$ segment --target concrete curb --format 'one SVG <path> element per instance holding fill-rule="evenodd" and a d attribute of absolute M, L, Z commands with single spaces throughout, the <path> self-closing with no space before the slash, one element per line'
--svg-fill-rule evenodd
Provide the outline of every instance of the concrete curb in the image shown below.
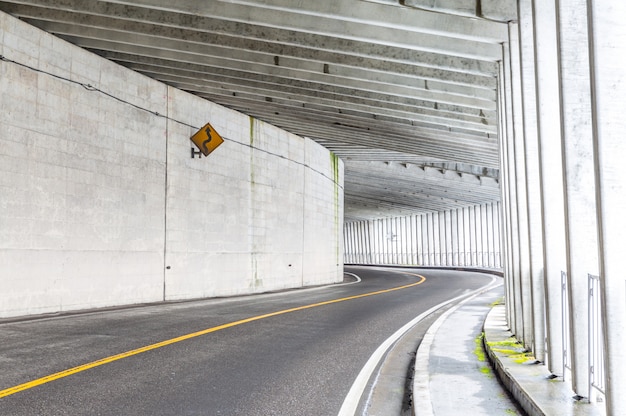
<path fill-rule="evenodd" d="M 577 401 L 573 398 L 574 394 L 568 383 L 564 383 L 562 377 L 556 378 L 552 377 L 546 366 L 534 360 L 517 342 L 509 329 L 506 321 L 504 305 L 497 305 L 491 309 L 486 318 L 483 328 L 484 334 L 483 343 L 486 354 L 494 370 L 502 384 L 517 403 L 529 416 L 605 416 L 604 403 L 591 403 L 584 401 Z"/>

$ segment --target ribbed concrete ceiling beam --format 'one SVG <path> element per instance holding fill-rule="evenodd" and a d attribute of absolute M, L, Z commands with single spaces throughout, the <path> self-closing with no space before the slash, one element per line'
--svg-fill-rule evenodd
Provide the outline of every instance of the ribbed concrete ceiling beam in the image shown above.
<path fill-rule="evenodd" d="M 473 109 L 460 105 L 435 103 L 418 99 L 382 94 L 370 94 L 361 96 L 357 91 L 343 91 L 337 90 L 330 92 L 322 91 L 326 88 L 314 89 L 291 89 L 279 90 L 263 88 L 258 83 L 248 87 L 239 86 L 238 90 L 229 88 L 230 83 L 224 82 L 206 82 L 202 85 L 194 84 L 192 79 L 171 75 L 161 75 L 160 79 L 181 89 L 200 95 L 204 94 L 223 95 L 225 101 L 234 96 L 239 100 L 247 100 L 249 104 L 256 101 L 264 108 L 272 103 L 301 108 L 326 110 L 338 114 L 363 114 L 367 118 L 385 119 L 385 115 L 401 119 L 394 120 L 402 123 L 410 117 L 419 120 L 418 114 L 426 110 L 441 117 L 440 124 L 447 130 L 454 127 L 463 128 L 467 126 L 460 125 L 455 125 L 454 120 L 459 116 L 466 116 L 465 121 L 469 122 L 468 117 L 475 123 L 474 129 L 468 125 L 466 129 L 495 134 L 495 112 L 481 109 Z M 388 103 L 394 108 L 379 110 L 382 102 Z M 144 74 L 153 75 L 153 71 L 143 71 Z M 225 102 L 217 97 L 219 102 Z"/>
<path fill-rule="evenodd" d="M 241 71 L 236 69 L 219 67 L 214 65 L 204 65 L 180 60 L 168 59 L 162 56 L 158 57 L 153 57 L 127 53 L 99 50 L 97 51 L 101 56 L 126 66 L 137 65 L 145 65 L 146 67 L 159 68 L 164 71 L 173 71 L 194 74 L 197 79 L 209 79 L 213 76 L 219 76 L 228 77 L 236 80 L 257 81 L 263 83 L 274 83 L 278 85 L 296 86 L 306 82 L 315 83 L 319 85 L 334 86 L 342 86 L 365 91 L 397 91 L 402 93 L 398 95 L 416 96 L 420 94 L 424 94 L 423 98 L 430 97 L 434 100 L 443 102 L 454 101 L 454 97 L 466 97 L 494 104 L 496 97 L 496 90 L 447 83 L 437 80 L 428 80 L 394 74 L 376 73 L 376 79 L 346 78 L 341 78 L 324 74 L 309 73 L 307 79 L 290 78 L 279 74 L 267 74 Z"/>
<path fill-rule="evenodd" d="M 157 68 L 132 65 L 140 72 L 164 80 L 168 83 L 175 84 L 180 88 L 193 93 L 208 92 L 212 90 L 218 90 L 225 94 L 254 99 L 259 99 L 267 101 L 284 99 L 293 102 L 339 108 L 349 109 L 351 104 L 366 106 L 370 106 L 370 110 L 361 110 L 376 114 L 381 106 L 381 102 L 393 104 L 400 108 L 411 109 L 415 107 L 434 110 L 441 113 L 455 113 L 469 115 L 479 119 L 482 125 L 495 127 L 496 122 L 496 112 L 491 103 L 468 99 L 464 97 L 435 97 L 427 93 L 422 95 L 418 91 L 415 95 L 403 94 L 395 94 L 385 91 L 362 90 L 338 86 L 304 82 L 300 82 L 298 86 L 285 86 L 275 83 L 273 79 L 266 82 L 259 82 L 239 80 L 221 76 L 215 76 L 208 80 L 198 82 L 197 78 L 190 76 L 182 71 L 175 73 L 168 71 L 161 71 Z M 445 98 L 445 100 L 437 100 L 432 98 Z"/>
<path fill-rule="evenodd" d="M 266 67 L 264 73 L 272 73 L 275 67 L 296 71 L 341 76 L 349 78 L 366 78 L 368 72 L 373 72 L 416 77 L 426 80 L 437 81 L 444 81 L 454 84 L 478 87 L 495 90 L 496 84 L 494 75 L 480 75 L 464 72 L 396 62 L 323 52 L 307 51 L 296 57 L 257 51 L 253 49 L 238 49 L 228 46 L 205 44 L 143 34 L 117 31 L 95 27 L 38 20 L 37 25 L 47 31 L 70 38 L 81 46 L 87 48 L 109 50 L 116 50 L 132 43 L 134 49 L 142 49 L 144 55 L 151 50 L 153 56 L 161 57 L 168 52 L 172 60 L 180 59 L 192 63 L 204 63 L 237 70 L 250 70 L 250 62 L 258 70 Z M 296 73 L 287 75 L 295 78 L 307 77 Z"/>
<path fill-rule="evenodd" d="M 183 65 L 178 61 L 167 61 L 180 63 L 176 67 L 170 66 L 158 66 L 153 64 L 154 58 L 148 58 L 130 54 L 108 53 L 99 53 L 111 60 L 118 62 L 135 70 L 156 77 L 164 76 L 194 85 L 200 86 L 210 84 L 217 84 L 222 88 L 237 91 L 240 87 L 263 88 L 268 90 L 263 96 L 273 96 L 275 92 L 292 92 L 297 94 L 301 90 L 322 91 L 351 96 L 358 94 L 362 96 L 370 96 L 374 94 L 383 94 L 424 100 L 436 103 L 466 106 L 486 110 L 495 111 L 493 100 L 463 94 L 437 91 L 438 90 L 413 88 L 390 83 L 379 83 L 350 78 L 339 78 L 333 75 L 324 75 L 319 77 L 320 81 L 299 80 L 285 77 L 271 76 L 263 74 L 255 74 L 191 64 Z"/>
<path fill-rule="evenodd" d="M 508 42 L 508 21 L 516 19 L 516 0 L 375 0 L 296 1 L 292 0 L 0 0 L 0 8 L 68 41 L 152 78 L 314 140 L 336 153 L 345 163 L 345 220 L 438 211 L 499 200 L 498 101 L 497 89 L 503 42 Z"/>
<path fill-rule="evenodd" d="M 409 124 L 416 127 L 442 126 L 444 130 L 464 129 L 490 135 L 494 139 L 492 120 L 480 114 L 468 114 L 456 113 L 439 109 L 391 104 L 387 110 L 373 109 L 370 102 L 343 102 L 339 100 L 329 107 L 324 103 L 317 103 L 311 99 L 303 103 L 299 100 L 284 102 L 280 100 L 260 100 L 272 103 L 260 103 L 258 97 L 238 93 L 236 97 L 226 91 L 207 87 L 199 95 L 209 97 L 217 102 L 228 106 L 232 105 L 240 108 L 257 109 L 261 111 L 285 111 L 291 109 L 304 115 L 309 114 L 314 111 L 329 112 L 334 114 L 348 116 L 352 115 L 369 118 L 369 124 L 361 127 L 365 129 L 371 124 L 377 124 L 378 118 L 394 118 L 401 124 Z M 303 108 L 308 111 L 302 112 Z"/>
<path fill-rule="evenodd" d="M 307 33 L 327 35 L 343 39 L 350 39 L 429 52 L 442 53 L 453 56 L 496 61 L 500 59 L 502 53 L 499 43 L 508 40 L 508 29 L 506 24 L 492 21 L 449 15 L 441 16 L 437 13 L 409 8 L 398 8 L 361 1 L 356 8 L 353 0 L 337 0 L 330 2 L 311 1 L 294 3 L 290 0 L 246 1 L 216 1 L 178 0 L 174 2 L 167 0 L 142 0 L 124 1 L 116 0 L 111 3 L 145 7 L 194 15 L 205 16 L 238 22 L 249 23 Z"/>
<path fill-rule="evenodd" d="M 300 2 L 296 4 L 291 0 L 228 0 L 229 3 L 283 12 L 289 11 L 307 15 L 318 18 L 322 17 L 334 19 L 340 17 L 346 20 L 363 23 L 373 26 L 396 28 L 403 30 L 466 38 L 476 41 L 499 42 L 508 39 L 506 24 L 492 21 L 468 18 L 452 15 L 441 16 L 435 13 L 417 9 L 403 7 L 399 10 L 382 5 L 367 1 L 359 3 L 355 8 L 355 1 L 343 0 L 337 0 L 330 2 Z M 183 3 L 188 3 L 193 7 L 193 0 L 187 0 Z M 248 11 L 247 15 L 253 15 L 253 12 Z M 204 5 L 199 8 L 205 11 Z"/>
<path fill-rule="evenodd" d="M 353 195 L 363 194 L 375 196 L 375 199 L 386 199 L 390 201 L 400 202 L 407 206 L 418 207 L 421 201 L 437 199 L 449 201 L 449 203 L 459 204 L 467 206 L 470 205 L 476 205 L 493 200 L 494 194 L 474 195 L 470 197 L 462 193 L 445 193 L 441 192 L 442 185 L 433 186 L 428 189 L 424 188 L 417 191 L 413 192 L 408 188 L 399 186 L 389 187 L 371 185 L 361 181 L 355 180 L 347 183 L 348 188 Z"/>
<path fill-rule="evenodd" d="M 350 173 L 350 179 L 361 180 L 364 185 L 380 185 L 410 189 L 412 193 L 422 193 L 421 185 L 429 186 L 445 183 L 450 186 L 441 190 L 440 196 L 447 195 L 456 195 L 460 198 L 472 198 L 487 195 L 491 196 L 498 195 L 499 191 L 498 178 L 478 175 L 470 173 L 448 170 L 444 170 L 427 166 L 379 162 L 349 161 L 345 170 Z M 461 187 L 452 185 L 461 184 L 473 191 L 469 193 L 462 192 Z M 394 172 L 394 176 L 384 175 L 369 177 L 373 173 L 389 173 Z"/>
<path fill-rule="evenodd" d="M 362 129 L 350 124 L 348 120 L 338 117 L 334 119 L 321 114 L 316 118 L 319 125 L 316 129 L 309 130 L 308 134 L 314 138 L 332 138 L 340 144 L 351 137 L 362 138 L 362 143 L 368 141 L 372 144 L 367 138 L 373 136 L 375 144 L 383 145 L 387 142 L 394 142 L 405 137 L 410 140 L 409 145 L 415 145 L 414 140 L 428 141 L 429 147 L 435 150 L 443 144 L 447 145 L 449 150 L 467 154 L 479 153 L 485 162 L 497 159 L 497 154 L 493 149 L 492 140 L 484 137 L 463 135 L 455 131 L 447 132 L 425 131 L 420 128 L 409 128 L 401 129 L 396 125 L 381 122 L 379 128 Z M 278 124 L 294 130 L 306 131 L 312 120 L 308 123 L 301 117 L 290 113 L 276 114 L 269 111 L 264 113 L 259 111 L 256 117 L 262 120 L 269 116 Z M 315 118 L 315 114 L 310 114 L 311 119 Z M 470 146 L 476 148 L 470 150 Z M 374 144 L 372 148 L 377 148 Z M 452 152 L 451 156 L 456 154 Z"/>
<path fill-rule="evenodd" d="M 479 145 L 486 142 L 485 150 L 489 149 L 497 153 L 493 148 L 497 141 L 497 137 L 488 130 L 467 126 L 452 127 L 448 124 L 429 123 L 421 121 L 417 118 L 413 120 L 400 120 L 393 117 L 373 115 L 367 112 L 351 112 L 343 110 L 339 112 L 313 106 L 290 105 L 276 100 L 270 101 L 247 100 L 243 97 L 232 98 L 227 95 L 222 97 L 206 93 L 198 93 L 214 101 L 221 101 L 229 106 L 239 108 L 247 113 L 253 113 L 263 119 L 270 117 L 275 120 L 286 120 L 293 119 L 295 123 L 299 123 L 305 126 L 310 126 L 314 122 L 321 124 L 331 125 L 363 132 L 376 132 L 383 135 L 391 135 L 395 133 L 420 134 L 425 137 L 445 143 L 445 139 L 452 139 L 456 141 L 468 140 L 467 145 Z M 362 125 L 367 121 L 367 126 Z"/>
<path fill-rule="evenodd" d="M 91 14 L 94 10 L 85 10 L 79 13 L 27 5 L 13 5 L 7 4 L 3 7 L 13 14 L 26 19 L 42 21 L 63 22 L 71 24 L 112 30 L 129 33 L 140 33 L 157 37 L 231 48 L 236 49 L 257 51 L 276 56 L 291 57 L 315 60 L 320 62 L 362 66 L 364 62 L 379 60 L 388 63 L 400 63 L 427 68 L 447 70 L 476 75 L 496 76 L 498 72 L 497 63 L 488 61 L 462 58 L 440 54 L 410 50 L 402 48 L 317 35 L 299 33 L 297 37 L 292 31 L 282 31 L 278 29 L 259 27 L 256 38 L 242 33 L 242 23 L 228 22 L 206 17 L 195 17 L 204 20 L 191 27 L 187 24 L 176 27 L 172 26 L 171 17 L 166 20 L 164 12 L 154 11 L 148 14 L 158 14 L 162 16 L 149 16 L 153 21 L 145 23 L 137 20 L 137 16 L 127 20 Z M 185 15 L 181 15 L 181 21 L 186 22 Z M 230 25 L 233 27 L 221 28 L 222 25 Z M 135 8 L 145 14 L 145 9 Z M 247 25 L 249 32 L 252 25 Z M 123 14 L 119 10 L 116 15 Z"/>

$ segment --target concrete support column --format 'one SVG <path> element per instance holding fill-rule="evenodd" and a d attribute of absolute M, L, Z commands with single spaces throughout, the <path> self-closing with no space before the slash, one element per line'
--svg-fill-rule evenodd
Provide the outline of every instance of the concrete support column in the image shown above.
<path fill-rule="evenodd" d="M 505 115 L 507 114 L 504 76 L 504 64 L 500 63 L 499 67 L 498 88 L 498 137 L 502 138 L 499 140 L 501 183 L 501 199 L 502 203 L 501 218 L 501 222 L 503 229 L 501 236 L 502 256 L 505 283 L 506 315 L 509 327 L 513 329 L 516 321 L 516 314 L 513 278 L 513 263 L 511 253 L 512 242 L 510 206 L 509 191 L 509 174 L 508 143 L 506 139 L 507 135 L 507 119 Z"/>
<path fill-rule="evenodd" d="M 360 234 L 358 231 L 358 227 L 359 223 L 351 223 L 346 231 L 347 231 L 348 235 L 348 239 L 344 238 L 347 243 L 347 247 L 349 255 L 350 262 L 357 263 L 361 262 L 361 253 L 362 253 L 360 245 Z"/>
<path fill-rule="evenodd" d="M 443 223 L 443 232 L 440 237 L 442 238 L 442 248 L 444 260 L 444 265 L 449 266 L 451 265 L 451 230 L 450 211 L 445 211 L 440 214 L 440 219 Z"/>
<path fill-rule="evenodd" d="M 392 264 L 393 258 L 393 242 L 391 238 L 392 232 L 391 226 L 389 218 L 384 218 L 384 238 L 386 250 L 386 257 L 385 264 Z"/>
<path fill-rule="evenodd" d="M 366 265 L 369 261 L 370 252 L 369 241 L 369 229 L 367 221 L 360 221 L 360 232 L 362 233 L 363 251 L 362 262 Z"/>
<path fill-rule="evenodd" d="M 349 230 L 352 235 L 352 248 L 351 248 L 354 258 L 353 262 L 359 263 L 363 263 L 363 252 L 364 254 L 362 242 L 363 235 L 360 229 L 361 222 L 350 223 L 351 226 Z"/>
<path fill-rule="evenodd" d="M 381 250 L 380 239 L 380 234 L 379 230 L 378 221 L 376 220 L 371 223 L 373 234 L 373 238 L 375 250 L 374 252 L 375 254 L 375 263 L 380 265 L 381 261 L 382 263 L 380 254 Z"/>
<path fill-rule="evenodd" d="M 448 244 L 449 254 L 449 265 L 454 266 L 458 266 L 458 260 L 457 256 L 458 252 L 458 232 L 457 234 L 458 226 L 458 219 L 456 213 L 458 212 L 455 210 L 448 211 L 449 221 L 449 229 L 448 233 L 450 240 Z"/>
<path fill-rule="evenodd" d="M 518 6 L 521 76 L 524 132 L 524 143 L 527 201 L 527 216 L 530 282 L 532 302 L 532 325 L 533 341 L 532 350 L 536 359 L 542 362 L 546 361 L 545 340 L 546 335 L 545 320 L 544 260 L 544 249 L 542 229 L 543 214 L 542 209 L 542 201 L 543 197 L 540 179 L 540 170 L 537 128 L 537 111 L 535 91 L 535 57 L 532 6 L 532 0 L 519 0 Z"/>
<path fill-rule="evenodd" d="M 501 215 L 502 207 L 502 203 L 495 203 L 493 206 L 494 230 L 494 242 L 496 249 L 494 263 L 495 268 L 502 268 L 502 256 L 503 248 L 501 243 L 502 227 Z"/>
<path fill-rule="evenodd" d="M 365 221 L 365 225 L 367 234 L 367 262 L 370 264 L 374 264 L 375 262 L 374 258 L 375 254 L 375 246 L 373 240 L 374 233 L 372 229 L 372 222 L 370 221 Z"/>
<path fill-rule="evenodd" d="M 361 237 L 360 242 L 361 240 L 361 245 L 362 253 L 360 261 L 361 263 L 366 264 L 368 261 L 368 257 L 369 251 L 368 244 L 367 221 L 360 221 L 359 224 L 358 231 Z"/>
<path fill-rule="evenodd" d="M 626 147 L 624 136 L 626 129 L 626 117 L 624 113 L 624 98 L 626 94 L 626 73 L 624 69 L 624 57 L 626 53 L 626 2 L 620 1 L 589 0 L 590 23 L 593 112 L 597 155 L 597 179 L 596 186 L 598 207 L 600 276 L 603 289 L 604 311 L 605 360 L 606 370 L 607 415 L 626 415 L 626 402 L 622 396 L 626 388 L 626 355 L 624 351 L 626 340 L 626 281 L 624 270 L 624 237 L 626 233 L 626 164 L 624 158 Z"/>
<path fill-rule="evenodd" d="M 346 231 L 348 234 L 348 238 L 343 240 L 348 242 L 347 248 L 350 254 L 350 261 L 356 263 L 361 262 L 361 256 L 362 254 L 360 242 L 361 235 L 359 232 L 358 227 L 359 223 L 351 223 Z"/>
<path fill-rule="evenodd" d="M 514 137 L 512 147 L 514 161 L 516 198 L 515 204 L 517 212 L 519 259 L 519 276 L 521 287 L 521 296 L 523 320 L 523 345 L 527 348 L 531 349 L 533 345 L 533 321 L 532 294 L 530 276 L 528 221 L 526 177 L 525 151 L 524 144 L 525 139 L 522 94 L 519 31 L 518 24 L 510 22 L 509 27 L 510 53 L 510 77 L 511 81 Z"/>
<path fill-rule="evenodd" d="M 479 242 L 479 265 L 482 267 L 486 266 L 485 257 L 487 251 L 486 236 L 486 226 L 485 207 L 481 205 L 482 206 L 477 207 L 477 211 L 479 226 L 477 232 L 477 238 Z"/>
<path fill-rule="evenodd" d="M 565 213 L 563 193 L 563 165 L 561 143 L 560 102 L 558 68 L 557 29 L 555 3 L 549 1 L 533 0 L 534 12 L 533 16 L 534 24 L 535 62 L 538 134 L 539 138 L 540 169 L 542 192 L 542 207 L 544 215 L 543 227 L 545 268 L 544 273 L 546 292 L 546 311 L 548 340 L 548 360 L 549 370 L 554 374 L 563 375 L 563 347 L 561 337 L 563 323 L 561 313 L 561 271 L 566 271 L 565 240 L 565 226 L 564 221 Z"/>
<path fill-rule="evenodd" d="M 487 229 L 487 235 L 488 249 L 487 262 L 486 266 L 491 268 L 495 268 L 496 248 L 497 244 L 496 244 L 494 228 L 496 219 L 494 215 L 494 203 L 486 205 Z"/>
<path fill-rule="evenodd" d="M 421 216 L 422 241 L 423 245 L 422 254 L 423 260 L 423 264 L 427 265 L 431 265 L 430 248 L 430 237 L 429 230 L 428 213 Z"/>
<path fill-rule="evenodd" d="M 404 255 L 406 248 L 405 234 L 404 225 L 404 217 L 397 217 L 394 222 L 394 227 L 396 255 L 395 264 L 404 264 Z"/>
<path fill-rule="evenodd" d="M 357 262 L 357 251 L 355 247 L 354 240 L 357 236 L 354 231 L 355 223 L 349 223 L 345 232 L 344 238 L 345 244 L 345 251 L 347 254 L 347 262 Z"/>
<path fill-rule="evenodd" d="M 522 294 L 524 289 L 522 284 L 521 271 L 519 214 L 518 209 L 520 202 L 518 198 L 516 156 L 515 148 L 516 136 L 516 126 L 514 118 L 513 91 L 514 80 L 512 70 L 510 45 L 503 44 L 503 70 L 504 106 L 505 110 L 502 114 L 506 117 L 505 122 L 505 134 L 503 138 L 505 164 L 504 165 L 508 206 L 506 211 L 508 220 L 510 245 L 509 260 L 511 264 L 510 286 L 512 298 L 514 305 L 514 313 L 511 330 L 517 338 L 525 344 L 524 327 L 524 304 Z M 510 44 L 514 44 L 513 39 Z"/>
<path fill-rule="evenodd" d="M 412 217 L 413 225 L 413 229 L 415 245 L 415 251 L 414 264 L 422 265 L 420 257 L 421 252 L 422 248 L 421 239 L 421 225 L 420 216 L 417 215 Z"/>
<path fill-rule="evenodd" d="M 470 258 L 471 260 L 471 251 L 470 234 L 469 213 L 469 209 L 470 208 L 466 207 L 462 209 L 463 221 L 463 251 L 464 249 L 463 256 L 463 265 L 467 266 L 471 265 Z"/>
<path fill-rule="evenodd" d="M 588 307 L 589 293 L 588 274 L 598 275 L 597 236 L 595 190 L 595 176 L 591 105 L 591 98 L 586 0 L 556 0 L 559 34 L 559 44 L 562 138 L 564 161 L 567 252 L 567 268 L 569 273 L 570 325 L 572 360 L 572 386 L 577 395 L 590 399 L 589 378 L 589 354 Z"/>

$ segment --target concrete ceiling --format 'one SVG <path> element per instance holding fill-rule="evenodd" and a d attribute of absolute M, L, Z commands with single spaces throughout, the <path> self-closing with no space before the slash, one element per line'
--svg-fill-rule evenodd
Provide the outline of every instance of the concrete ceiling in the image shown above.
<path fill-rule="evenodd" d="M 146 75 L 319 142 L 345 161 L 345 221 L 435 211 L 499 200 L 499 153 L 497 133 L 497 80 L 504 42 L 508 42 L 508 21 L 515 20 L 517 0 L 232 0 L 228 1 L 206 0 L 21 0 L 0 2 L 0 8 L 46 31 Z"/>

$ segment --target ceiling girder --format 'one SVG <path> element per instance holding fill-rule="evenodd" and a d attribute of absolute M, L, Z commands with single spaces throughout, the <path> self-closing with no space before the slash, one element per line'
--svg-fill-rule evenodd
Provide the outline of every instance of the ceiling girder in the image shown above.
<path fill-rule="evenodd" d="M 433 2 L 429 0 L 347 0 L 319 1 L 265 0 L 12 0 L 0 2 L 0 9 L 73 43 L 145 75 L 314 140 L 338 154 L 345 162 L 345 220 L 435 211 L 494 201 L 499 198 L 498 85 L 503 46 L 508 40 L 508 20 L 515 20 L 515 0 L 504 0 L 479 8 L 475 0 L 464 2 Z"/>

